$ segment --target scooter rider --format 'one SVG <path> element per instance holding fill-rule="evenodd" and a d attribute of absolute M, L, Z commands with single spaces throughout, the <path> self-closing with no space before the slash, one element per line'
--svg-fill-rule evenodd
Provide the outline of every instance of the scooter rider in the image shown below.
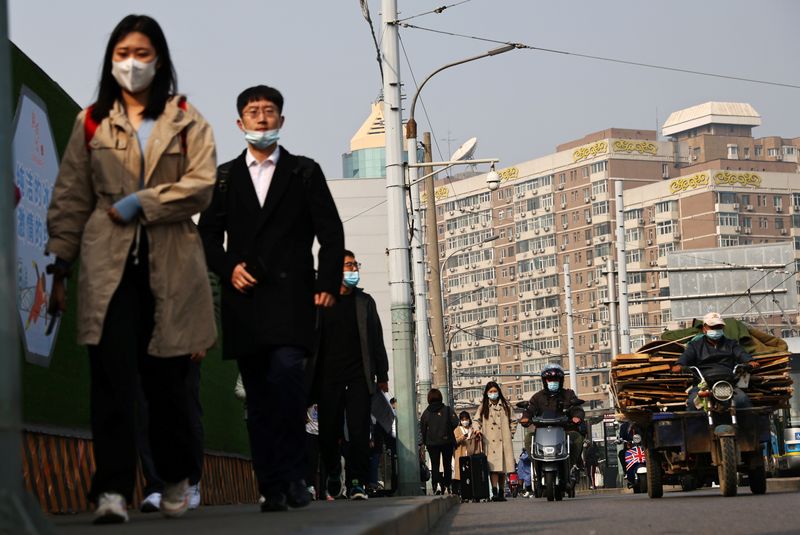
<path fill-rule="evenodd" d="M 711 387 L 714 381 L 724 379 L 728 380 L 732 377 L 735 366 L 743 363 L 751 369 L 756 368 L 758 364 L 740 345 L 738 341 L 725 337 L 723 330 L 726 324 L 719 313 L 710 312 L 704 316 L 702 329 L 703 333 L 690 341 L 676 363 L 670 370 L 674 373 L 686 372 L 688 367 L 693 366 L 697 367 L 706 379 L 711 383 L 707 386 Z M 739 388 L 735 386 L 733 399 L 736 407 L 741 408 L 751 407 L 752 403 L 746 393 Z M 695 401 L 698 391 L 697 383 L 699 379 L 695 378 L 695 384 L 688 394 L 687 405 L 690 410 L 699 410 L 696 406 Z"/>
<path fill-rule="evenodd" d="M 571 425 L 567 432 L 570 442 L 570 457 L 572 466 L 578 467 L 582 465 L 583 436 L 580 430 L 585 427 L 584 423 L 585 413 L 582 407 L 583 401 L 578 398 L 573 390 L 563 387 L 565 374 L 561 366 L 557 364 L 546 364 L 541 373 L 543 388 L 532 396 L 520 420 L 523 426 L 529 425 L 530 419 L 549 414 L 559 415 L 566 414 L 571 420 Z"/>

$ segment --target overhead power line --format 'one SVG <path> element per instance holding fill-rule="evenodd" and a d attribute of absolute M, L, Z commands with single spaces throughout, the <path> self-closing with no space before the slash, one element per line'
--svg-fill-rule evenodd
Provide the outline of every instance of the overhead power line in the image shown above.
<path fill-rule="evenodd" d="M 800 85 L 782 82 L 770 81 L 696 70 L 634 61 L 616 58 L 607 57 L 536 46 L 508 41 L 499 40 L 423 27 L 398 21 L 399 25 L 405 28 L 421 30 L 439 34 L 491 43 L 513 45 L 520 49 L 527 49 L 535 51 L 576 57 L 633 66 L 711 77 L 795 89 L 800 89 Z"/>
<path fill-rule="evenodd" d="M 434 9 L 414 15 L 401 19 L 394 22 L 398 23 L 416 18 L 430 14 L 440 14 L 449 8 L 457 6 L 471 1 L 473 0 L 462 0 L 462 1 L 447 5 L 444 5 Z"/>

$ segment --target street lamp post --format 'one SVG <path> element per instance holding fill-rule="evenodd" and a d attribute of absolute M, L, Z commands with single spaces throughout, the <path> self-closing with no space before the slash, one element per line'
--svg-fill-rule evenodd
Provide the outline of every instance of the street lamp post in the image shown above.
<path fill-rule="evenodd" d="M 420 366 L 419 381 L 421 392 L 431 387 L 431 379 L 427 340 L 427 304 L 423 291 L 425 283 L 425 273 L 422 246 L 419 184 L 417 180 L 417 126 L 414 116 L 416 103 L 423 87 L 433 76 L 446 69 L 482 58 L 504 53 L 514 49 L 518 45 L 508 44 L 478 55 L 447 64 L 437 69 L 427 76 L 419 86 L 411 102 L 406 129 L 409 177 L 413 215 L 414 231 L 412 235 L 412 251 L 414 283 L 416 291 L 417 346 Z M 442 370 L 444 346 L 444 336 L 442 320 L 442 297 L 440 289 L 432 284 L 429 289 L 430 297 L 430 331 L 432 342 L 433 356 L 432 361 L 437 372 L 435 378 L 437 384 L 443 384 Z M 439 257 L 433 174 L 429 174 L 425 182 L 426 200 L 426 226 L 427 230 L 426 251 L 431 272 L 430 281 L 440 281 L 439 263 L 434 260 Z"/>

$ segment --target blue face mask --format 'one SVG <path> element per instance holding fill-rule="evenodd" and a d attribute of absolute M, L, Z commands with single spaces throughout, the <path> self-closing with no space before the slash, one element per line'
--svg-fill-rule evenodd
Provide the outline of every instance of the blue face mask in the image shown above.
<path fill-rule="evenodd" d="M 245 138 L 248 143 L 261 150 L 265 149 L 275 143 L 279 140 L 279 129 L 273 129 L 275 130 L 260 131 L 245 130 Z"/>
<path fill-rule="evenodd" d="M 547 383 L 547 387 L 550 392 L 557 392 L 559 389 L 559 383 L 555 381 L 548 381 Z"/>
<path fill-rule="evenodd" d="M 722 329 L 715 329 L 711 330 L 711 329 L 706 332 L 706 335 L 709 339 L 714 340 L 718 340 L 722 338 L 724 334 Z"/>
<path fill-rule="evenodd" d="M 343 281 L 344 285 L 350 288 L 354 288 L 358 284 L 360 280 L 360 275 L 358 271 L 344 271 L 343 274 Z"/>

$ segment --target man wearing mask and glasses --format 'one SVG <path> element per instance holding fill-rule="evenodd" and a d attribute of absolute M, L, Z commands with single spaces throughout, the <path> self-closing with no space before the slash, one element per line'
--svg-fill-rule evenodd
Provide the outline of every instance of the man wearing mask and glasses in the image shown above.
<path fill-rule="evenodd" d="M 345 249 L 341 284 L 335 306 L 320 311 L 316 354 L 308 366 L 311 383 L 312 400 L 318 402 L 320 451 L 327 475 L 327 493 L 334 497 L 340 494 L 341 455 L 340 442 L 346 421 L 348 441 L 346 468 L 347 495 L 350 499 L 365 500 L 368 496 L 364 486 L 368 477 L 370 450 L 371 398 L 377 391 L 379 396 L 388 391 L 388 359 L 384 344 L 381 324 L 374 299 L 358 287 L 360 265 L 352 252 Z"/>
<path fill-rule="evenodd" d="M 674 366 L 670 369 L 674 373 L 689 372 L 688 367 L 693 366 L 698 367 L 710 385 L 719 380 L 734 380 L 733 369 L 738 364 L 744 364 L 750 369 L 757 367 L 758 363 L 745 351 L 737 341 L 724 336 L 725 322 L 718 312 L 709 312 L 703 317 L 702 333 L 697 336 L 690 341 Z M 745 408 L 753 406 L 750 399 L 740 388 L 735 387 L 733 399 L 737 408 Z M 689 410 L 700 410 L 694 402 L 698 391 L 697 382 L 699 378 L 695 377 L 695 384 L 689 392 L 687 403 Z"/>
<path fill-rule="evenodd" d="M 245 89 L 237 98 L 238 124 L 248 146 L 236 159 L 219 166 L 213 200 L 198 222 L 209 267 L 220 277 L 224 358 L 237 360 L 246 395 L 248 430 L 254 467 L 260 492 L 266 498 L 261 508 L 264 513 L 308 505 L 311 498 L 304 480 L 307 469 L 305 427 L 307 400 L 304 366 L 306 358 L 311 354 L 317 308 L 331 307 L 336 302 L 341 281 L 341 261 L 344 244 L 342 224 L 321 168 L 314 160 L 291 154 L 277 143 L 284 122 L 282 94 L 274 88 L 261 85 Z M 315 238 L 320 243 L 316 278 L 312 246 Z"/>

